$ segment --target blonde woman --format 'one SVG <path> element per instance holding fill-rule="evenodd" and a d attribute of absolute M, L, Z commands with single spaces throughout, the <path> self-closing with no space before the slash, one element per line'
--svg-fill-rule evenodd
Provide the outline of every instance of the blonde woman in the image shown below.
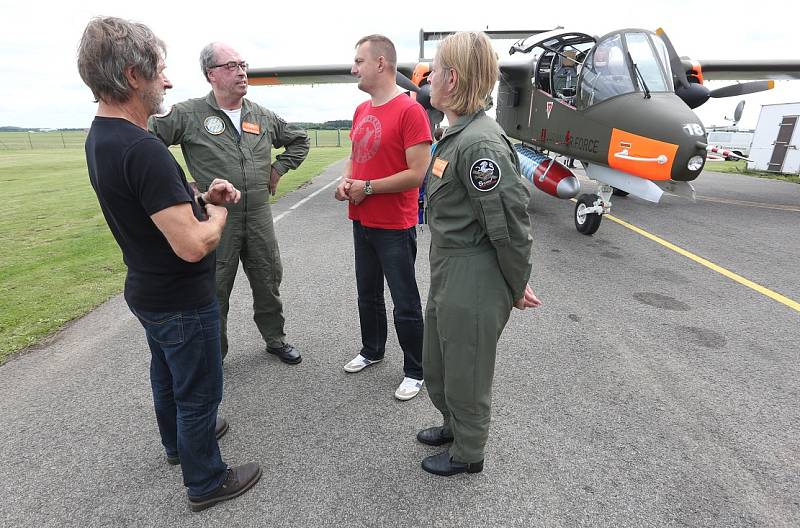
<path fill-rule="evenodd" d="M 427 212 L 431 235 L 430 261 L 431 283 L 425 314 L 423 370 L 430 398 L 443 416 L 443 425 L 422 430 L 416 436 L 421 443 L 436 446 L 452 443 L 450 449 L 422 460 L 424 471 L 444 476 L 482 471 L 491 411 L 491 392 L 497 343 L 513 307 L 524 309 L 542 304 L 528 285 L 531 268 L 531 228 L 527 211 L 529 193 L 520 176 L 517 156 L 509 140 L 494 120 L 486 115 L 484 110 L 498 77 L 497 57 L 487 36 L 480 32 L 461 32 L 443 39 L 434 61 L 430 77 L 432 106 L 444 112 L 450 125 L 438 145 L 427 175 Z"/>

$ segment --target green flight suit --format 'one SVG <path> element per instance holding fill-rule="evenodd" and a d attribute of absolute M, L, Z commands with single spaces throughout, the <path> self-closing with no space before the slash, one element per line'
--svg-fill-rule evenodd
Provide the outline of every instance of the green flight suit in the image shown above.
<path fill-rule="evenodd" d="M 280 347 L 285 341 L 283 309 L 279 291 L 283 271 L 269 203 L 269 183 L 272 166 L 282 175 L 299 166 L 308 154 L 309 144 L 306 133 L 300 128 L 290 125 L 270 110 L 243 98 L 241 113 L 242 131 L 240 135 L 227 116 L 219 107 L 212 91 L 204 98 L 191 99 L 177 104 L 165 115 L 150 117 L 148 129 L 168 145 L 180 144 L 188 168 L 200 191 L 205 191 L 214 178 L 225 178 L 242 192 L 240 203 L 228 205 L 227 221 L 216 254 L 216 281 L 220 312 L 222 357 L 226 355 L 228 347 L 226 327 L 230 293 L 233 287 L 240 259 L 253 291 L 254 320 L 268 347 Z M 274 165 L 271 160 L 271 147 L 285 147 L 285 152 L 277 156 Z"/>
<path fill-rule="evenodd" d="M 497 342 L 508 319 L 515 300 L 522 298 L 531 272 L 531 227 L 527 210 L 530 194 L 520 175 L 518 158 L 512 145 L 495 121 L 480 111 L 460 118 L 438 143 L 427 177 L 427 215 L 431 236 L 430 260 L 431 280 L 424 325 L 423 370 L 429 396 L 444 418 L 445 433 L 455 436 L 449 455 L 458 462 L 471 463 L 483 460 L 491 413 L 491 393 Z"/>

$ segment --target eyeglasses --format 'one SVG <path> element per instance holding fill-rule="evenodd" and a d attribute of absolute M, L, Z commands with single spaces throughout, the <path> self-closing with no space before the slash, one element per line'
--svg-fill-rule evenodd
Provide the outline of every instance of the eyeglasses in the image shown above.
<path fill-rule="evenodd" d="M 244 61 L 238 62 L 234 61 L 230 61 L 225 63 L 210 66 L 209 69 L 224 67 L 229 71 L 236 71 L 239 67 L 246 72 L 248 69 L 248 63 Z"/>

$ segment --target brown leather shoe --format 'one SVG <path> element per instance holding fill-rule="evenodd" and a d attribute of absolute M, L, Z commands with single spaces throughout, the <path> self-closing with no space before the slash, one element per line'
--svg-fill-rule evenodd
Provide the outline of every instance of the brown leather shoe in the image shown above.
<path fill-rule="evenodd" d="M 430 473 L 442 476 L 450 476 L 462 473 L 477 473 L 482 471 L 483 467 L 483 460 L 473 463 L 465 463 L 456 461 L 452 459 L 448 451 L 444 452 L 424 458 L 421 465 L 424 470 Z"/>
<path fill-rule="evenodd" d="M 439 446 L 453 441 L 454 439 L 452 435 L 444 435 L 444 427 L 440 426 L 441 427 L 433 427 L 422 430 L 417 433 L 416 437 L 418 441 L 424 444 L 432 446 Z"/>
<path fill-rule="evenodd" d="M 249 463 L 229 469 L 226 479 L 216 491 L 201 497 L 188 497 L 189 506 L 192 512 L 198 512 L 208 508 L 218 503 L 235 498 L 244 493 L 255 485 L 261 477 L 262 471 L 258 464 L 254 463 Z"/>
<path fill-rule="evenodd" d="M 281 347 L 267 347 L 267 352 L 274 355 L 278 356 L 281 361 L 288 364 L 297 364 L 301 362 L 302 358 L 299 352 L 294 347 L 294 346 L 288 343 L 284 343 Z"/>
<path fill-rule="evenodd" d="M 223 418 L 218 416 L 216 420 L 215 429 L 215 435 L 218 441 L 225 435 L 229 428 L 228 422 Z M 178 455 L 172 456 L 166 456 L 168 465 L 180 465 L 180 459 Z"/>

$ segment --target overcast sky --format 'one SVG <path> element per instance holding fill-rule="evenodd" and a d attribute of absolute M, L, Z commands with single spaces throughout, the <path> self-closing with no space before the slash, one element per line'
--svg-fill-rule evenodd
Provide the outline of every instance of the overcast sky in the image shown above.
<path fill-rule="evenodd" d="M 78 75 L 75 60 L 77 42 L 90 17 L 108 14 L 147 23 L 168 45 L 167 73 L 175 87 L 167 94 L 167 104 L 203 95 L 210 89 L 198 67 L 199 52 L 206 43 L 217 40 L 230 42 L 255 67 L 351 62 L 354 44 L 363 34 L 386 33 L 398 47 L 399 61 L 412 61 L 418 57 L 418 30 L 508 29 L 547 29 L 559 26 L 596 35 L 627 27 L 666 30 L 679 54 L 698 59 L 796 59 L 800 57 L 800 10 L 793 1 L 781 0 L 710 2 L 682 1 L 669 2 L 625 1 L 515 2 L 509 1 L 482 2 L 468 9 L 465 1 L 417 2 L 356 2 L 345 0 L 334 2 L 245 2 L 189 3 L 145 0 L 122 2 L 116 0 L 71 2 L 50 0 L 33 2 L 0 0 L 0 77 L 3 86 L 0 101 L 0 126 L 43 127 L 88 127 L 97 108 Z M 275 111 L 289 121 L 320 121 L 351 118 L 355 105 L 367 98 L 352 84 L 335 86 L 251 87 L 247 97 Z M 748 96 L 740 128 L 754 127 L 762 104 L 800 102 L 800 81 L 782 81 L 772 91 Z M 731 115 L 740 97 L 709 101 L 696 111 L 705 125 L 724 124 L 723 115 Z M 711 89 L 728 83 L 710 83 Z"/>

